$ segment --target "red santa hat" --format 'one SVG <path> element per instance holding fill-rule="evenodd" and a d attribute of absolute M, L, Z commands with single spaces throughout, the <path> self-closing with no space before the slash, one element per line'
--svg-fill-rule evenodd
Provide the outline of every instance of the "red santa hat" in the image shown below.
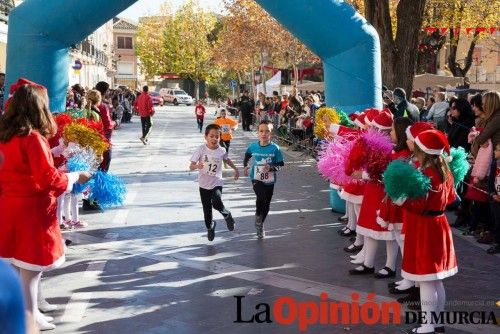
<path fill-rule="evenodd" d="M 365 115 L 366 114 L 362 113 L 358 115 L 357 115 L 355 119 L 353 121 L 354 124 L 360 128 L 364 128 L 366 127 L 364 117 L 365 119 Z"/>
<path fill-rule="evenodd" d="M 415 139 L 415 144 L 426 153 L 430 155 L 440 155 L 445 151 L 449 156 L 450 152 L 450 148 L 448 140 L 444 134 L 441 131 L 433 129 L 434 130 L 429 130 L 421 132 Z"/>
<path fill-rule="evenodd" d="M 339 124 L 332 124 L 330 127 L 329 132 L 334 136 L 348 137 L 358 135 L 358 130 L 352 129 L 345 126 L 343 126 Z"/>
<path fill-rule="evenodd" d="M 393 115 L 390 109 L 386 108 L 382 109 L 381 113 L 385 113 L 391 117 L 392 119 L 393 117 Z"/>
<path fill-rule="evenodd" d="M 350 120 L 354 122 L 355 120 L 360 114 L 359 112 L 355 112 L 349 115 L 348 116 Z"/>
<path fill-rule="evenodd" d="M 375 117 L 379 115 L 380 111 L 376 109 L 373 108 L 371 109 L 366 110 L 365 114 L 366 114 L 365 120 L 365 124 L 368 125 L 372 125 L 372 121 L 376 118 Z"/>
<path fill-rule="evenodd" d="M 377 128 L 380 130 L 390 130 L 392 127 L 393 122 L 392 115 L 388 115 L 387 113 L 383 112 L 380 113 L 380 114 L 375 117 L 371 123 L 372 126 Z"/>
<path fill-rule="evenodd" d="M 432 123 L 428 122 L 417 122 L 412 125 L 408 127 L 407 127 L 406 131 L 407 139 L 409 139 L 413 141 L 415 141 L 415 139 L 421 132 L 433 129 L 434 128 Z"/>
<path fill-rule="evenodd" d="M 25 78 L 19 78 L 18 81 L 11 85 L 9 90 L 9 94 L 8 98 L 5 103 L 5 110 L 7 110 L 11 99 L 14 94 L 21 86 L 26 85 L 30 85 L 41 88 L 45 90 L 46 90 L 46 87 L 44 86 L 31 81 Z"/>

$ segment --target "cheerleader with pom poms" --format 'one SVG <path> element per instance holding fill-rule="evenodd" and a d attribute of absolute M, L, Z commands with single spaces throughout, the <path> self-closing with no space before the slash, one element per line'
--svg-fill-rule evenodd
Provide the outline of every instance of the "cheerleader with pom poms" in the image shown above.
<path fill-rule="evenodd" d="M 43 330 L 54 329 L 55 325 L 50 323 L 51 318 L 45 317 L 39 310 L 38 300 L 39 284 L 42 272 L 56 268 L 65 261 L 61 232 L 56 217 L 56 197 L 72 189 L 74 182 L 84 183 L 90 179 L 91 175 L 85 172 L 65 173 L 58 171 L 54 166 L 49 144 L 47 139 L 56 133 L 57 127 L 49 110 L 48 97 L 46 88 L 21 78 L 11 89 L 12 96 L 7 111 L 0 119 L 0 155 L 2 159 L 0 177 L 0 257 L 10 262 L 19 272 L 25 296 L 26 310 L 32 314 L 39 328 Z"/>
<path fill-rule="evenodd" d="M 445 299 L 445 292 L 442 279 L 455 275 L 458 271 L 451 231 L 445 213 L 446 206 L 453 202 L 456 196 L 453 175 L 443 153 L 451 154 L 447 139 L 442 132 L 435 130 L 429 130 L 421 133 L 416 137 L 414 153 L 420 167 L 418 170 L 407 164 L 392 163 L 384 174 L 384 183 L 388 194 L 395 203 L 404 206 L 405 210 L 404 220 L 405 230 L 404 253 L 402 267 L 402 277 L 420 283 L 420 295 L 422 311 L 426 313 L 426 319 L 431 319 L 431 312 L 439 312 L 444 311 Z M 443 328 L 429 322 L 411 330 L 406 333 L 426 333 L 443 332 Z M 403 184 L 400 176 L 403 172 L 407 176 Z"/>

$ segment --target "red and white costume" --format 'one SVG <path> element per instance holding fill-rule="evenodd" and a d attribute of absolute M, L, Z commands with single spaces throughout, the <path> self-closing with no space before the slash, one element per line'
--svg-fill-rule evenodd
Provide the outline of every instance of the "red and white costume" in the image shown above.
<path fill-rule="evenodd" d="M 394 204 L 390 198 L 386 196 L 385 200 L 380 204 L 379 210 L 377 214 L 377 223 L 382 227 L 386 228 L 390 231 L 396 230 L 397 231 L 401 231 L 403 226 L 403 213 L 404 209 L 400 206 Z M 409 159 L 412 153 L 407 149 L 396 152 L 394 150 L 391 154 L 391 160 L 393 161 L 399 159 Z"/>
<path fill-rule="evenodd" d="M 402 268 L 402 276 L 408 280 L 419 281 L 431 281 L 440 280 L 455 275 L 458 271 L 456 259 L 451 230 L 444 212 L 447 205 L 453 202 L 456 197 L 453 177 L 450 171 L 444 182 L 435 168 L 424 166 L 422 173 L 430 178 L 431 188 L 424 198 L 414 199 L 408 199 L 405 203 L 404 225 L 406 230 Z M 426 154 L 435 155 L 441 155 L 445 150 L 449 153 L 449 144 L 443 133 L 437 130 L 429 130 L 421 133 L 416 137 L 415 142 Z"/>
<path fill-rule="evenodd" d="M 55 169 L 48 141 L 36 131 L 32 131 L 29 135 L 23 137 L 15 136 L 5 143 L 0 143 L 0 154 L 3 158 L 3 162 L 0 168 L 0 256 L 20 268 L 33 271 L 41 271 L 53 269 L 61 265 L 65 260 L 61 233 L 56 217 L 57 203 L 56 198 L 66 191 L 71 190 L 73 182 L 77 180 L 79 174 L 65 174 Z"/>
<path fill-rule="evenodd" d="M 450 174 L 445 182 L 441 181 L 438 172 L 432 168 L 425 168 L 422 173 L 431 179 L 431 189 L 425 198 L 419 199 L 409 199 L 404 204 L 405 210 L 404 221 L 406 233 L 404 244 L 404 253 L 402 267 L 402 276 L 407 279 L 415 281 L 429 281 L 441 279 L 454 275 L 458 272 L 451 230 L 444 212 L 447 205 L 455 200 L 455 193 L 452 174 Z M 443 214 L 437 215 L 440 211 Z"/>

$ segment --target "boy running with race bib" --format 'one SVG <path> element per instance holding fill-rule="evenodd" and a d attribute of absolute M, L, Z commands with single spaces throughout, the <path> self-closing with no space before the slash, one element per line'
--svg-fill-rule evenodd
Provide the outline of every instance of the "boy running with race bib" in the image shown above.
<path fill-rule="evenodd" d="M 207 231 L 207 237 L 209 241 L 214 241 L 216 222 L 212 220 L 212 207 L 222 214 L 226 222 L 229 231 L 233 231 L 235 223 L 229 210 L 226 209 L 221 199 L 223 186 L 222 171 L 222 164 L 227 163 L 234 171 L 234 179 L 238 181 L 239 175 L 239 171 L 228 157 L 226 150 L 219 145 L 221 129 L 217 124 L 209 124 L 205 130 L 205 137 L 206 143 L 198 147 L 191 158 L 190 171 L 198 169 L 199 173 L 199 188 L 204 214 L 204 218 Z"/>
<path fill-rule="evenodd" d="M 276 172 L 280 167 L 284 166 L 284 162 L 281 150 L 278 145 L 271 141 L 271 134 L 274 126 L 268 121 L 263 120 L 259 125 L 258 130 L 258 135 L 259 141 L 250 144 L 245 154 L 244 163 L 244 175 L 249 176 L 253 184 L 253 188 L 257 198 L 256 203 L 255 225 L 258 239 L 264 238 L 264 231 L 263 224 L 270 210 L 270 204 L 272 199 L 276 177 Z M 253 159 L 251 166 L 247 165 L 252 157 Z"/>

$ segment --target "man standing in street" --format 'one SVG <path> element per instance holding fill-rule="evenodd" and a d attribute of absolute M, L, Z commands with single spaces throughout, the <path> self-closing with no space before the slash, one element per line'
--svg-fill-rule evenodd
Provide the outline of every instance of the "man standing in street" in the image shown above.
<path fill-rule="evenodd" d="M 148 142 L 147 136 L 149 135 L 152 125 L 152 121 L 151 119 L 155 112 L 153 106 L 153 102 L 152 97 L 148 94 L 149 89 L 148 86 L 144 86 L 143 91 L 138 98 L 136 102 L 138 112 L 141 119 L 142 131 L 142 136 L 140 139 L 145 146 Z"/>
<path fill-rule="evenodd" d="M 254 101 L 249 96 L 249 91 L 245 90 L 242 97 L 241 97 L 239 106 L 240 112 L 240 118 L 242 122 L 242 127 L 244 131 L 251 131 L 250 126 L 252 122 L 252 112 L 254 111 L 255 105 Z"/>

